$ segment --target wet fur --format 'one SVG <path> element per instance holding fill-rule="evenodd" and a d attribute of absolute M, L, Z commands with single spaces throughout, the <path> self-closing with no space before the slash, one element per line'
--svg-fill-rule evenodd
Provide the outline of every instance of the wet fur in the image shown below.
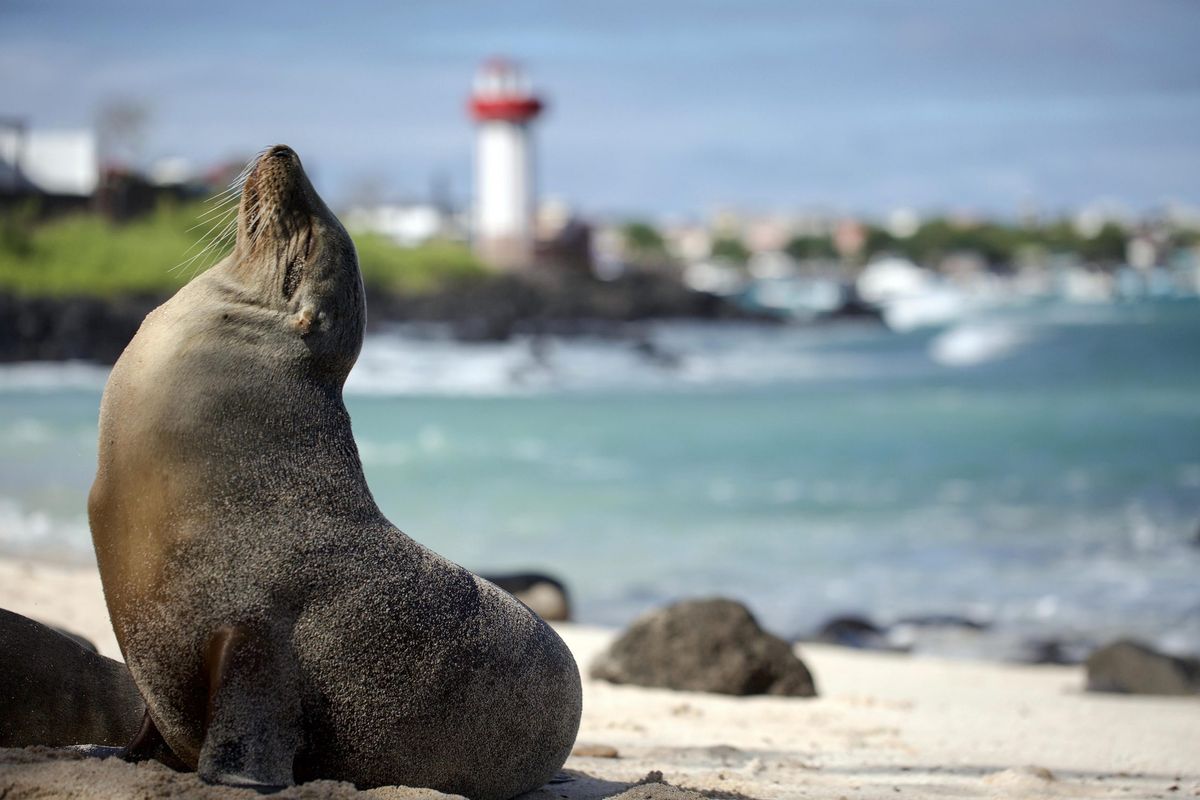
<path fill-rule="evenodd" d="M 561 767 L 575 738 L 580 714 L 580 680 L 572 656 L 552 629 L 505 593 L 411 540 L 383 517 L 366 487 L 341 389 L 361 347 L 366 308 L 353 244 L 312 188 L 292 151 L 275 148 L 261 156 L 243 187 L 235 251 L 151 314 L 112 371 L 102 403 L 99 466 L 88 505 L 93 537 L 117 639 L 155 725 L 175 755 L 213 782 L 270 787 L 322 776 L 362 785 L 408 784 L 498 800 L 541 785 Z"/>

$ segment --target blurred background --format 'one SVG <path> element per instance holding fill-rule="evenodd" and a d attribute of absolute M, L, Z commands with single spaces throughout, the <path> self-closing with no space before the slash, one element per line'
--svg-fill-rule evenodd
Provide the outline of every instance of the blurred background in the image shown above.
<path fill-rule="evenodd" d="M 367 287 L 372 328 L 346 392 L 368 480 L 384 512 L 411 536 L 478 572 L 539 570 L 564 581 L 580 621 L 618 625 L 672 598 L 721 594 L 743 600 L 776 632 L 943 653 L 1031 661 L 1075 660 L 1109 637 L 1131 634 L 1172 652 L 1200 652 L 1200 6 L 1187 2 L 688 2 L 356 4 L 332 14 L 324 3 L 8 3 L 0 19 L 0 555 L 90 562 L 85 498 L 94 470 L 98 403 L 108 369 L 148 311 L 229 249 L 222 192 L 257 151 L 276 142 L 294 146 L 318 189 L 354 235 Z"/>

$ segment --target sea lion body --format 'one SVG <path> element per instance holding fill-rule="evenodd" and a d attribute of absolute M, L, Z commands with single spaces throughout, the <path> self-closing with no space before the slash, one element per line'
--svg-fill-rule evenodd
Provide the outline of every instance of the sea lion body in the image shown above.
<path fill-rule="evenodd" d="M 575 738 L 580 714 L 580 680 L 572 656 L 553 630 L 510 596 L 415 542 L 382 517 L 366 485 L 340 388 L 360 349 L 366 315 L 361 282 L 351 240 L 311 188 L 291 150 L 276 148 L 261 158 L 243 190 L 237 246 L 230 257 L 195 279 L 149 316 L 113 369 L 102 401 L 99 466 L 88 509 L 106 597 L 121 649 L 161 736 L 177 756 L 212 782 L 277 786 L 317 777 L 350 781 L 362 787 L 391 784 L 423 786 L 480 798 L 506 798 L 541 785 L 561 767 Z"/>
<path fill-rule="evenodd" d="M 87 744 L 117 746 L 127 744 L 142 722 L 144 704 L 125 666 L 83 646 L 77 637 L 0 608 L 0 747 L 23 747 L 33 745 L 58 746 Z"/>

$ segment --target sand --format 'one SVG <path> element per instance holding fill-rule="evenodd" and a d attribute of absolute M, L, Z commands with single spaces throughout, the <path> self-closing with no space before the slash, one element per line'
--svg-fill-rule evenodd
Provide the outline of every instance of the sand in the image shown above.
<path fill-rule="evenodd" d="M 620 795 L 648 775 L 717 798 L 860 798 L 905 797 L 1023 798 L 1200 797 L 1200 698 L 1127 697 L 1084 693 L 1081 667 L 1023 666 L 863 652 L 808 644 L 799 651 L 814 673 L 821 695 L 818 699 L 737 698 L 610 685 L 585 679 L 583 720 L 577 747 L 562 780 L 526 797 L 542 800 L 596 800 Z M 250 793 L 202 786 L 194 775 L 177 775 L 155 765 L 135 766 L 60 753 L 0 750 L 0 796 L 7 798 L 172 796 L 253 797 Z M 0 559 L 0 607 L 84 634 L 105 654 L 119 659 L 95 569 Z M 280 797 L 435 798 L 438 793 L 391 788 L 358 793 L 346 783 L 318 782 L 289 790 Z M 616 632 L 579 625 L 555 625 L 584 669 Z M 629 796 L 695 796 L 654 786 L 641 786 Z"/>

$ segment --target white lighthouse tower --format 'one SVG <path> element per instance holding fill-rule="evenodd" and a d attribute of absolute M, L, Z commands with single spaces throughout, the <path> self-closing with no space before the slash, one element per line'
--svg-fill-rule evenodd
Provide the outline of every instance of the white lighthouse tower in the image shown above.
<path fill-rule="evenodd" d="M 505 59 L 491 59 L 484 64 L 476 78 L 470 102 L 470 112 L 478 127 L 476 161 L 473 240 L 476 253 L 486 264 L 505 269 L 526 267 L 532 264 L 534 252 L 535 168 L 530 125 L 543 109 L 543 102 L 533 93 L 517 65 Z"/>

